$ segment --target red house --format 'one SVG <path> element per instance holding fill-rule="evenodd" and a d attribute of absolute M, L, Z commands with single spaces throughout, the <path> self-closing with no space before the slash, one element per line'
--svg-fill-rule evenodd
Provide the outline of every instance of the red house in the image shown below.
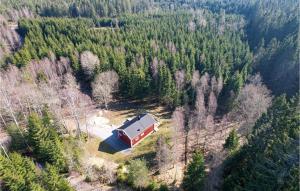
<path fill-rule="evenodd" d="M 137 144 L 141 141 L 147 136 L 153 132 L 157 130 L 158 123 L 154 118 L 152 115 L 146 113 L 138 116 L 129 121 L 128 119 L 122 126 L 117 129 L 118 131 L 118 136 L 120 139 L 131 147 L 135 146 Z"/>

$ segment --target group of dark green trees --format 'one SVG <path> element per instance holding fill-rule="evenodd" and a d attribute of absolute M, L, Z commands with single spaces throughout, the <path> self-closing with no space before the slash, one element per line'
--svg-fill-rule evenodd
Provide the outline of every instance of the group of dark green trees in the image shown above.
<path fill-rule="evenodd" d="M 205 8 L 217 13 L 223 10 L 227 13 L 232 13 L 245 16 L 246 22 L 245 31 L 247 35 L 247 40 L 255 58 L 254 61 L 253 68 L 256 72 L 260 72 L 267 86 L 271 89 L 274 94 L 279 95 L 286 92 L 288 95 L 292 95 L 299 89 L 299 73 L 298 69 L 299 59 L 299 48 L 298 37 L 299 33 L 298 0 L 263 0 L 209 0 L 189 1 L 190 0 L 177 1 L 173 0 L 165 8 L 175 7 L 175 9 L 180 9 L 184 5 L 189 8 Z"/>
<path fill-rule="evenodd" d="M 10 127 L 9 133 L 12 135 L 12 140 L 13 144 L 12 151 L 10 154 L 1 150 L 0 161 L 0 177 L 3 182 L 4 189 L 14 191 L 24 190 L 27 191 L 36 190 L 40 191 L 45 190 L 58 190 L 62 191 L 69 190 L 73 190 L 70 186 L 66 179 L 64 179 L 60 173 L 68 171 L 66 162 L 67 163 L 61 138 L 57 132 L 54 121 L 49 111 L 45 108 L 42 118 L 35 113 L 32 113 L 29 117 L 26 132 L 19 128 L 17 131 L 16 127 Z M 18 153 L 24 153 L 22 155 Z"/>
<path fill-rule="evenodd" d="M 297 19 L 297 1 L 267 0 L 203 0 L 195 1 L 183 0 L 179 1 L 173 0 L 140 1 L 128 0 L 96 0 L 14 1 L 2 0 L 0 7 L 0 12 L 4 14 L 7 10 L 25 7 L 42 17 L 29 20 L 20 20 L 18 30 L 23 40 L 23 46 L 16 52 L 7 56 L 6 63 L 11 63 L 21 68 L 34 59 L 41 59 L 52 55 L 69 57 L 74 73 L 79 81 L 89 84 L 93 82 L 95 76 L 101 72 L 113 70 L 118 73 L 120 81 L 120 95 L 132 98 L 142 98 L 146 96 L 155 96 L 161 102 L 173 107 L 194 102 L 194 94 L 191 85 L 192 75 L 197 69 L 202 76 L 206 72 L 213 76 L 223 79 L 224 87 L 219 97 L 219 106 L 229 108 L 250 73 L 260 72 L 264 81 L 277 96 L 284 92 L 292 97 L 299 89 L 299 48 L 298 39 L 299 19 Z M 239 149 L 237 133 L 233 130 L 223 146 L 233 152 L 225 165 L 223 190 L 299 190 L 299 130 L 298 97 L 290 99 L 283 96 L 275 99 L 271 108 L 257 122 L 247 144 Z M 49 113 L 45 112 L 42 117 L 32 113 L 28 120 L 28 131 L 21 136 L 18 129 L 11 129 L 13 150 L 22 150 L 23 155 L 15 153 L 0 156 L 0 176 L 4 183 L 4 188 L 8 190 L 62 190 L 72 190 L 59 173 L 67 171 L 67 162 L 64 157 L 63 144 Z M 196 153 L 186 171 L 183 186 L 186 190 L 201 190 L 205 176 L 203 155 Z M 80 61 L 80 54 L 87 49 L 99 58 L 99 65 L 93 68 L 93 77 L 86 80 Z M 179 72 L 185 81 L 180 89 L 176 76 Z M 152 13 L 154 7 L 161 11 Z M 65 17 L 63 18 L 44 18 L 46 17 Z M 42 167 L 35 166 L 40 163 Z"/>
<path fill-rule="evenodd" d="M 299 108 L 299 96 L 289 100 L 284 96 L 282 96 L 275 99 L 272 106 L 257 122 L 247 144 L 226 161 L 224 176 L 224 190 L 285 190 L 294 191 L 299 190 L 299 142 L 300 134 L 299 121 L 300 119 L 298 110 Z"/>
<path fill-rule="evenodd" d="M 31 59 L 40 59 L 46 56 L 51 52 L 58 56 L 65 56 L 70 58 L 74 71 L 78 74 L 82 73 L 79 57 L 81 52 L 88 50 L 98 56 L 100 63 L 94 70 L 94 74 L 113 69 L 119 74 L 121 94 L 128 97 L 139 98 L 149 95 L 156 95 L 160 101 L 171 106 L 179 105 L 193 101 L 190 84 L 194 70 L 199 70 L 201 74 L 208 73 L 217 78 L 221 77 L 225 85 L 223 97 L 228 98 L 231 92 L 238 93 L 250 70 L 250 65 L 252 61 L 252 56 L 249 47 L 245 41 L 243 32 L 226 26 L 225 30 L 220 32 L 219 28 L 223 25 L 221 20 L 225 19 L 232 23 L 239 20 L 239 16 L 223 16 L 206 12 L 199 16 L 184 12 L 152 15 L 126 16 L 115 19 L 47 19 L 21 20 L 19 24 L 19 32 L 24 38 L 24 44 L 21 49 L 7 60 L 20 67 L 25 66 Z M 178 89 L 175 77 L 177 71 L 184 74 L 184 80 L 183 89 Z M 204 18 L 208 24 L 202 24 Z M 79 80 L 85 79 L 79 76 Z"/>
<path fill-rule="evenodd" d="M 48 0 L 38 1 L 30 0 L 24 1 L 20 0 L 14 1 L 6 0 L 2 0 L 0 7 L 0 12 L 5 13 L 12 9 L 20 10 L 25 7 L 35 14 L 46 17 L 87 17 L 91 18 L 98 17 L 112 17 L 128 13 L 137 13 L 142 12 L 149 9 L 153 5 L 153 1 L 149 0 L 141 0 L 137 1 L 133 0 L 121 0 L 123 1 L 115 0 L 68 0 L 64 1 L 60 0 Z"/>

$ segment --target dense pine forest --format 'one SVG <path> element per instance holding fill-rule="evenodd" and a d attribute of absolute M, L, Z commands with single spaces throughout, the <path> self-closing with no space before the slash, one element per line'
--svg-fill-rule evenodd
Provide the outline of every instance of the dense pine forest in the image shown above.
<path fill-rule="evenodd" d="M 248 0 L 153 0 L 149 1 L 143 0 L 25 0 L 0 0 L 0 180 L 0 190 L 104 190 L 183 190 L 187 191 L 216 190 L 299 190 L 299 52 L 299 33 L 298 2 L 294 0 Z M 151 113 L 159 123 L 158 129 L 135 147 L 124 150 L 118 149 L 114 139 L 116 129 L 135 116 L 146 112 Z"/>
<path fill-rule="evenodd" d="M 181 75 L 185 82 L 180 86 L 188 86 L 196 69 L 202 74 L 207 73 L 224 80 L 226 93 L 230 91 L 237 92 L 243 84 L 249 71 L 252 58 L 248 45 L 243 40 L 243 33 L 239 32 L 237 27 L 232 29 L 225 25 L 222 29 L 215 26 L 208 26 L 200 28 L 198 19 L 189 14 L 177 13 L 148 16 L 132 16 L 110 20 L 102 19 L 89 20 L 73 19 L 42 19 L 19 22 L 19 30 L 24 39 L 23 47 L 10 58 L 11 63 L 19 67 L 26 66 L 31 59 L 42 59 L 51 51 L 56 55 L 70 58 L 72 67 L 75 72 L 84 74 L 84 70 L 75 55 L 87 50 L 98 56 L 100 65 L 89 69 L 94 71 L 83 79 L 92 79 L 99 73 L 109 70 L 115 70 L 120 78 L 121 91 L 125 96 L 140 97 L 151 94 L 157 94 L 159 99 L 164 103 L 174 106 L 184 104 L 184 97 L 189 95 L 188 88 L 176 89 L 176 74 Z M 208 12 L 203 17 L 214 20 L 229 19 L 227 26 L 241 18 L 232 16 L 221 18 Z M 108 22 L 114 24 L 113 28 L 106 28 Z M 192 99 L 186 98 L 187 102 Z"/>

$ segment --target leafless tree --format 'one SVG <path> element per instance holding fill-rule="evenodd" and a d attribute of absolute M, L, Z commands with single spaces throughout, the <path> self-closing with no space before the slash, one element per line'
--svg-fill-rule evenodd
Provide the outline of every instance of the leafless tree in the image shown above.
<path fill-rule="evenodd" d="M 194 32 L 196 27 L 195 22 L 191 20 L 192 21 L 189 21 L 188 25 L 188 29 L 190 32 Z"/>
<path fill-rule="evenodd" d="M 157 57 L 154 57 L 152 62 L 151 63 L 151 67 L 150 65 L 152 74 L 153 79 L 157 82 L 158 78 L 158 69 L 159 63 Z"/>
<path fill-rule="evenodd" d="M 211 91 L 209 95 L 208 104 L 208 113 L 213 116 L 215 115 L 217 108 L 217 99 L 215 95 L 214 91 Z"/>
<path fill-rule="evenodd" d="M 213 91 L 216 95 L 218 91 L 218 83 L 215 76 L 213 76 L 210 81 L 210 83 L 211 91 Z"/>
<path fill-rule="evenodd" d="M 4 53 L 10 53 L 10 52 L 15 50 L 21 46 L 21 39 L 20 37 L 13 27 L 10 26 L 7 21 L 4 17 L 0 15 L 0 39 L 1 49 L 2 49 Z"/>
<path fill-rule="evenodd" d="M 223 81 L 222 76 L 220 76 L 217 81 L 217 91 L 216 95 L 218 96 L 222 90 L 223 88 Z"/>
<path fill-rule="evenodd" d="M 256 74 L 254 75 L 249 77 L 248 79 L 249 83 L 254 85 L 261 86 L 262 84 L 262 79 L 260 75 L 261 74 Z"/>
<path fill-rule="evenodd" d="M 184 136 L 185 120 L 184 109 L 183 107 L 179 107 L 173 112 L 172 117 L 172 125 L 173 131 L 172 136 L 173 144 L 172 148 L 173 158 L 173 168 L 175 165 L 176 170 L 175 175 L 175 179 L 176 181 L 177 171 L 177 165 L 174 164 L 181 161 L 181 159 L 183 150 L 184 149 L 180 147 L 183 145 L 182 140 L 181 138 Z"/>
<path fill-rule="evenodd" d="M 168 145 L 167 145 L 165 137 L 161 136 L 160 136 L 157 141 L 156 154 L 155 160 L 156 160 L 159 172 L 162 173 L 164 172 L 172 161 L 170 160 L 172 160 L 171 156 L 171 152 Z"/>
<path fill-rule="evenodd" d="M 204 97 L 203 90 L 200 88 L 198 88 L 197 91 L 196 101 L 195 104 L 195 108 L 197 115 L 205 116 L 206 114 L 205 102 Z"/>
<path fill-rule="evenodd" d="M 198 10 L 197 12 L 198 18 L 198 22 L 199 26 L 204 27 L 208 26 L 207 25 L 207 22 L 203 12 L 203 10 Z"/>
<path fill-rule="evenodd" d="M 223 34 L 225 29 L 225 23 L 226 25 L 225 20 L 225 10 L 221 10 L 220 13 L 220 19 L 218 25 L 218 30 L 219 34 Z"/>
<path fill-rule="evenodd" d="M 158 43 L 154 40 L 151 40 L 150 43 L 151 48 L 155 51 L 153 52 L 157 52 L 159 48 L 159 47 Z"/>
<path fill-rule="evenodd" d="M 184 88 L 185 82 L 185 72 L 182 70 L 178 70 L 177 72 L 176 70 L 175 76 L 176 86 L 177 90 L 182 90 L 183 86 Z"/>
<path fill-rule="evenodd" d="M 166 44 L 166 46 L 170 53 L 175 54 L 176 52 L 176 47 L 174 43 L 170 41 Z"/>
<path fill-rule="evenodd" d="M 94 72 L 95 67 L 98 65 L 99 65 L 100 62 L 97 56 L 92 53 L 93 52 L 87 51 L 85 51 L 81 53 L 80 58 L 81 65 L 84 72 L 86 76 L 90 79 L 92 76 Z"/>
<path fill-rule="evenodd" d="M 206 94 L 209 88 L 209 82 L 210 78 L 208 74 L 206 72 L 202 77 L 201 75 L 200 82 L 200 86 L 202 89 L 204 95 Z"/>
<path fill-rule="evenodd" d="M 250 77 L 250 83 L 245 85 L 240 92 L 237 98 L 235 106 L 233 110 L 230 114 L 231 119 L 237 120 L 241 122 L 243 125 L 242 124 L 243 129 L 247 131 L 243 133 L 248 134 L 251 130 L 251 128 L 259 117 L 265 112 L 267 111 L 267 109 L 271 104 L 272 99 L 270 91 L 266 88 L 266 86 L 262 84 L 260 80 L 260 76 L 257 75 L 253 77 Z"/>
<path fill-rule="evenodd" d="M 105 108 L 108 108 L 108 103 L 112 100 L 113 96 L 112 94 L 117 90 L 118 86 L 118 80 L 119 78 L 116 72 L 114 71 L 109 71 L 98 74 L 97 76 L 92 84 L 93 96 L 98 102 L 105 105 Z"/>
<path fill-rule="evenodd" d="M 195 131 L 196 137 L 196 145 L 199 145 L 199 139 L 200 131 L 204 126 L 205 128 L 205 123 L 207 112 L 205 107 L 205 103 L 204 96 L 202 89 L 199 87 L 198 86 L 196 99 L 195 106 L 194 115 L 195 115 L 193 127 L 192 129 Z"/>
<path fill-rule="evenodd" d="M 63 100 L 63 104 L 66 105 L 69 109 L 73 118 L 75 119 L 76 123 L 76 135 L 80 140 L 81 136 L 80 121 L 80 117 L 79 112 L 77 105 L 79 100 L 80 99 L 78 94 L 77 91 L 71 88 L 66 88 L 68 89 L 64 89 L 61 94 L 61 99 Z M 64 103 L 65 101 L 65 104 Z"/>
<path fill-rule="evenodd" d="M 15 22 L 19 20 L 20 19 L 28 18 L 32 18 L 34 17 L 34 13 L 29 10 L 28 7 L 21 7 L 23 8 L 13 9 L 9 9 L 6 14 L 7 14 L 7 17 L 11 20 Z"/>
<path fill-rule="evenodd" d="M 144 56 L 142 54 L 138 54 L 136 57 L 135 62 L 138 66 L 142 66 L 144 63 Z"/>
<path fill-rule="evenodd" d="M 162 60 L 159 61 L 159 66 L 164 66 L 165 64 L 166 63 Z"/>
<path fill-rule="evenodd" d="M 195 88 L 198 84 L 199 86 L 200 79 L 200 75 L 198 70 L 195 70 L 193 73 L 191 83 L 192 87 Z"/>

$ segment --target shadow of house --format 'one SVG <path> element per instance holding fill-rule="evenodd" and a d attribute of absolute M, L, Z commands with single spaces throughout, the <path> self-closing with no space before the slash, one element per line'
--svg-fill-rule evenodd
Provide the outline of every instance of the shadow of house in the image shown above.
<path fill-rule="evenodd" d="M 105 152 L 110 154 L 114 154 L 120 152 L 128 152 L 130 151 L 130 147 L 125 143 L 118 138 L 117 130 L 113 130 L 112 135 L 110 136 L 106 139 L 99 143 L 98 151 Z"/>

